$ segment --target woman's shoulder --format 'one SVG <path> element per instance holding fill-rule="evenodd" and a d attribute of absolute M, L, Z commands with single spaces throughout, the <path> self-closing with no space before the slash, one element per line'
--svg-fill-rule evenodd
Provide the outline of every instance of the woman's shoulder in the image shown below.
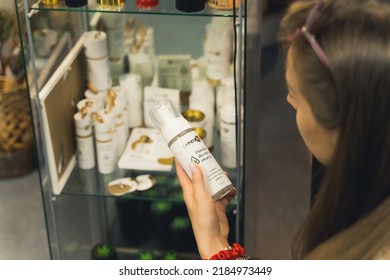
<path fill-rule="evenodd" d="M 384 201 L 384 202 L 371 212 L 352 226 L 334 236 L 323 243 L 313 250 L 308 256 L 309 259 L 347 259 L 351 260 L 362 259 L 373 259 L 390 260 L 390 197 Z"/>
<path fill-rule="evenodd" d="M 382 249 L 384 250 L 379 251 L 379 253 L 372 259 L 377 260 L 390 260 L 390 245 L 389 247 Z"/>

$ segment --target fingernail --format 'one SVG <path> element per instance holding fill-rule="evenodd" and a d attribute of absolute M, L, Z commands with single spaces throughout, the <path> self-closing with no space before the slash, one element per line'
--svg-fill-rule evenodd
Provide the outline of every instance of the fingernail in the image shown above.
<path fill-rule="evenodd" d="M 197 172 L 196 163 L 192 162 L 191 161 L 190 168 L 192 173 L 193 173 Z"/>

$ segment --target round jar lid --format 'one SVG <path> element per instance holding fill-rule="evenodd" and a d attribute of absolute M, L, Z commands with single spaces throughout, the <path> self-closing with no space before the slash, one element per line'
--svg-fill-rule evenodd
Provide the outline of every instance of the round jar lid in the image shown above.
<path fill-rule="evenodd" d="M 137 0 L 136 3 L 137 7 L 146 8 L 151 8 L 156 6 L 160 3 L 159 2 L 158 0 Z"/>
<path fill-rule="evenodd" d="M 65 0 L 65 5 L 69 7 L 81 7 L 87 5 L 88 1 L 86 0 Z"/>
<path fill-rule="evenodd" d="M 136 181 L 138 185 L 137 184 L 137 189 L 138 191 L 142 191 L 147 190 L 153 187 L 156 183 L 156 179 L 152 176 L 148 174 L 144 174 L 146 175 L 140 175 L 135 178 Z"/>
<path fill-rule="evenodd" d="M 203 0 L 176 0 L 176 9 L 183 12 L 197 12 L 203 10 L 205 6 L 205 1 Z"/>
<path fill-rule="evenodd" d="M 108 183 L 107 187 L 107 191 L 111 194 L 115 196 L 119 196 L 136 191 L 138 186 L 136 181 L 133 178 L 129 177 L 127 178 L 122 178 L 114 180 Z"/>
<path fill-rule="evenodd" d="M 61 0 L 41 0 L 41 3 L 45 5 L 55 5 L 61 3 Z"/>

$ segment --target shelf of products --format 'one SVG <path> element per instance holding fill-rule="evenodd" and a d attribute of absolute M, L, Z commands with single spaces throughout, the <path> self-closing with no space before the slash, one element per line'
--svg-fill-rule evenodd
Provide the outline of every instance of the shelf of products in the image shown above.
<path fill-rule="evenodd" d="M 230 10 L 210 8 L 205 2 L 203 7 L 196 11 L 187 12 L 176 5 L 174 1 L 167 1 L 161 0 L 156 6 L 148 8 L 149 5 L 145 5 L 145 7 L 137 5 L 135 0 L 134 1 L 130 0 L 124 1 L 123 6 L 119 4 L 117 5 L 104 5 L 104 3 L 116 3 L 121 1 L 107 1 L 103 0 L 99 2 L 103 5 L 98 5 L 99 1 L 90 1 L 87 4 L 80 7 L 70 7 L 66 5 L 64 1 L 49 0 L 49 1 L 42 0 L 35 3 L 31 6 L 31 10 L 36 11 L 62 11 L 69 12 L 67 11 L 84 12 L 96 12 L 111 13 L 114 11 L 117 13 L 151 15 L 175 15 L 188 17 L 193 16 L 222 17 L 231 17 L 238 16 L 237 12 Z M 240 1 L 236 1 L 238 6 Z M 245 16 L 244 12 L 240 15 Z M 203 2 L 201 1 L 193 1 L 196 2 Z M 82 3 L 84 1 L 78 1 Z M 234 5 L 231 2 L 230 5 Z"/>

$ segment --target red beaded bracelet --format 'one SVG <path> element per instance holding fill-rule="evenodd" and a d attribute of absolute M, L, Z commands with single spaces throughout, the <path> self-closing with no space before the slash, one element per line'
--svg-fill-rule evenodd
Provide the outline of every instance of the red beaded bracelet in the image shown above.
<path fill-rule="evenodd" d="M 243 254 L 245 254 L 245 250 L 242 246 L 237 243 L 233 243 L 233 245 L 225 249 L 210 257 L 209 260 L 228 260 L 245 259 L 249 259 Z"/>

